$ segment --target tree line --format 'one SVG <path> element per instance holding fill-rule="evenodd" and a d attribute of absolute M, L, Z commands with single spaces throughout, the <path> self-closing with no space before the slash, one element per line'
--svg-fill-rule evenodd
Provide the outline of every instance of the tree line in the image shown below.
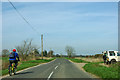
<path fill-rule="evenodd" d="M 15 47 L 21 59 L 24 60 L 36 59 L 41 56 L 41 52 L 39 50 L 40 48 L 32 44 L 32 40 L 24 40 L 22 44 Z M 46 57 L 51 57 L 55 54 L 53 54 L 54 52 L 55 51 L 51 50 L 47 52 L 45 49 L 43 52 L 43 56 Z M 3 49 L 2 52 L 2 56 L 5 57 L 9 55 L 10 53 L 11 52 L 12 52 L 12 50 L 10 51 L 11 50 L 5 49 Z"/>
<path fill-rule="evenodd" d="M 29 58 L 34 59 L 36 59 L 41 56 L 41 52 L 39 50 L 40 48 L 32 44 L 32 40 L 24 40 L 22 44 L 15 47 L 16 48 L 19 55 L 21 56 L 22 60 L 29 60 Z M 75 57 L 94 57 L 95 58 L 102 57 L 102 54 L 90 55 L 84 55 L 86 56 L 82 55 L 76 55 L 75 53 L 75 49 L 71 46 L 66 46 L 65 49 L 65 53 L 66 51 L 67 55 L 58 54 L 54 55 L 54 51 L 52 50 L 49 51 L 45 50 L 43 52 L 43 56 L 46 57 L 70 57 L 68 58 Z M 3 49 L 2 52 L 2 56 L 4 57 L 9 55 L 10 51 L 7 49 Z"/>

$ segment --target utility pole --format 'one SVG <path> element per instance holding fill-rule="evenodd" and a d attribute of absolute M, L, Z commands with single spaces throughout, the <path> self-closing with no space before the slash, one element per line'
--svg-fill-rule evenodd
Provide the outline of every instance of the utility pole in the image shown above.
<path fill-rule="evenodd" d="M 50 58 L 51 56 L 51 47 L 50 49 Z"/>
<path fill-rule="evenodd" d="M 41 36 L 41 54 L 43 60 L 43 33 Z"/>

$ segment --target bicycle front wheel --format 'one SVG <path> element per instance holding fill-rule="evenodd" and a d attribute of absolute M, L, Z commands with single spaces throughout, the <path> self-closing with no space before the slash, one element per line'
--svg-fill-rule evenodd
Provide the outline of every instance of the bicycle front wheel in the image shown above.
<path fill-rule="evenodd" d="M 17 69 L 15 67 L 14 69 L 13 72 L 14 70 L 14 75 L 16 75 Z"/>

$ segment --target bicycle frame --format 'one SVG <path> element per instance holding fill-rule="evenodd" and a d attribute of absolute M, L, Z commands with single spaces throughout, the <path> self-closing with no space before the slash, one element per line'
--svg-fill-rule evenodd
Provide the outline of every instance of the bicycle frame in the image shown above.
<path fill-rule="evenodd" d="M 12 63 L 12 72 L 14 68 L 14 63 Z"/>
<path fill-rule="evenodd" d="M 9 75 L 12 76 L 12 73 L 16 74 L 16 69 L 15 71 L 16 67 L 15 69 L 15 63 L 12 63 L 12 66 L 10 66 L 9 71 Z"/>

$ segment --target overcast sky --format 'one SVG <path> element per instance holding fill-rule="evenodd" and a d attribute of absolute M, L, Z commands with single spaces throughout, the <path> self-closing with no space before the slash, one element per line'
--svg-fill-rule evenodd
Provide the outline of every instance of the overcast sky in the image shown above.
<path fill-rule="evenodd" d="M 13 3 L 18 10 L 29 22 L 39 33 L 39 35 L 43 34 L 44 36 L 44 49 L 49 50 L 49 49 L 53 49 L 56 53 L 61 53 L 65 54 L 65 48 L 67 45 L 71 46 L 76 50 L 76 54 L 93 54 L 100 53 L 105 50 L 117 50 L 118 46 L 118 3 L 116 2 L 101 2 L 103 3 L 97 2 L 55 2 L 57 3 L 51 2 L 15 2 Z M 3 42 L 2 43 L 3 49 L 11 49 L 18 45 L 20 45 L 23 41 L 24 40 L 29 39 L 33 39 L 33 44 L 38 46 L 42 45 L 40 43 L 40 36 L 38 36 L 36 32 L 32 30 L 29 26 L 17 13 L 10 4 L 6 2 L 5 4 L 5 1 L 2 5 L 2 12 L 3 22 L 2 26 L 3 26 L 2 34 L 2 38 Z"/>

